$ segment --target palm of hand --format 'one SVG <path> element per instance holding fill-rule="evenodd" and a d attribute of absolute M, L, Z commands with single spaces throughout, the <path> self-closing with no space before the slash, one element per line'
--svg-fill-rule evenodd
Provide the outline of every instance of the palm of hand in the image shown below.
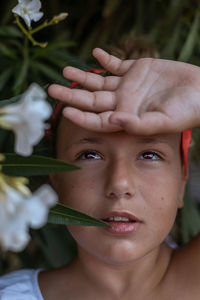
<path fill-rule="evenodd" d="M 124 130 L 131 133 L 138 134 L 154 134 L 164 132 L 179 132 L 191 127 L 195 127 L 199 121 L 200 101 L 199 81 L 200 73 L 199 68 L 195 66 L 179 62 L 148 58 L 141 59 L 134 61 L 130 60 L 122 61 L 114 57 L 99 49 L 96 50 L 95 56 L 103 67 L 116 76 L 103 77 L 99 75 L 88 73 L 69 67 L 64 70 L 64 76 L 81 84 L 86 90 L 71 90 L 57 85 L 50 88 L 50 95 L 68 103 L 71 107 L 65 108 L 64 115 L 78 125 L 87 129 L 96 131 L 105 132 Z"/>
<path fill-rule="evenodd" d="M 199 70 L 197 67 L 178 62 L 156 59 L 147 58 L 135 61 L 121 80 L 116 91 L 116 107 L 115 111 L 110 118 L 110 122 L 118 122 L 125 130 L 131 133 L 152 134 L 159 132 L 179 132 L 196 125 L 194 121 L 194 114 L 199 120 L 199 90 L 197 90 L 197 81 L 195 75 Z"/>

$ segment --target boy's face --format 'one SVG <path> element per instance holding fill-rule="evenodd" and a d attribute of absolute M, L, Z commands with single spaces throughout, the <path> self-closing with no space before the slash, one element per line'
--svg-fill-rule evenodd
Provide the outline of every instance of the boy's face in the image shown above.
<path fill-rule="evenodd" d="M 185 184 L 184 171 L 181 163 L 180 150 L 180 134 L 169 134 L 147 137 L 129 135 L 124 132 L 112 133 L 95 133 L 81 128 L 62 118 L 58 131 L 57 150 L 58 158 L 80 166 L 80 170 L 53 175 L 54 185 L 59 195 L 60 202 L 97 218 L 102 218 L 114 211 L 130 213 L 139 220 L 137 228 L 127 233 L 111 232 L 104 228 L 100 227 L 68 226 L 70 231 L 81 248 L 85 251 L 91 253 L 105 261 L 115 263 L 127 262 L 142 257 L 158 248 L 169 232 L 174 222 L 178 208 L 181 207 Z"/>

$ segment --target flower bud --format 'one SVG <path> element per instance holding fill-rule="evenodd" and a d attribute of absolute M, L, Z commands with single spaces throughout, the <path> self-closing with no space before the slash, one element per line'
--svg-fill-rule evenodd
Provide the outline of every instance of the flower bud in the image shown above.
<path fill-rule="evenodd" d="M 54 16 L 52 20 L 54 24 L 58 24 L 61 20 L 62 21 L 67 18 L 68 14 L 69 13 L 60 13 L 59 15 L 55 16 Z"/>
<path fill-rule="evenodd" d="M 57 17 L 57 19 L 59 22 L 62 21 L 67 18 L 68 14 L 69 13 L 60 13 Z"/>

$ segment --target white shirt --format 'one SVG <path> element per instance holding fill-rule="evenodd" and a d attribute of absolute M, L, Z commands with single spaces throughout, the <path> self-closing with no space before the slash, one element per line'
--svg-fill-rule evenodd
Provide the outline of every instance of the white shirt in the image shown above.
<path fill-rule="evenodd" d="M 41 270 L 40 269 L 36 270 L 28 269 L 23 270 L 15 271 L 0 277 L 0 300 L 44 300 L 41 293 L 38 282 L 38 274 Z"/>

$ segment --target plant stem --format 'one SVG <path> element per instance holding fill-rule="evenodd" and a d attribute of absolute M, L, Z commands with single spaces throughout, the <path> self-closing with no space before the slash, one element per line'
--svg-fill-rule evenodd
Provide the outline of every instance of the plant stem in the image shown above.
<path fill-rule="evenodd" d="M 23 51 L 24 55 L 24 59 L 28 58 L 28 39 L 26 35 L 25 37 L 23 50 L 25 51 Z"/>
<path fill-rule="evenodd" d="M 30 34 L 32 35 L 37 32 L 43 29 L 43 28 L 57 24 L 61 21 L 59 18 L 59 16 L 55 16 L 48 22 L 47 20 L 43 21 L 45 22 L 43 23 L 34 29 L 32 30 L 30 30 Z"/>
<path fill-rule="evenodd" d="M 27 31 L 20 21 L 20 20 L 17 14 L 14 14 L 16 20 L 15 20 L 17 25 L 18 25 L 22 32 L 27 36 L 29 35 L 28 31 Z"/>
<path fill-rule="evenodd" d="M 34 29 L 30 30 L 30 34 L 32 35 L 37 32 L 48 26 L 49 26 L 50 21 L 48 24 L 47 20 L 45 21 L 43 22 L 45 23 L 43 23 Z"/>
<path fill-rule="evenodd" d="M 35 46 L 39 46 L 43 48 L 45 48 L 46 47 L 48 43 L 47 42 L 43 43 L 40 43 L 35 40 L 32 36 L 31 30 L 29 31 L 27 31 L 25 27 L 24 27 L 20 21 L 19 17 L 17 16 L 19 15 L 14 14 L 16 19 L 16 23 L 19 27 L 21 30 L 25 35 L 32 43 Z"/>

